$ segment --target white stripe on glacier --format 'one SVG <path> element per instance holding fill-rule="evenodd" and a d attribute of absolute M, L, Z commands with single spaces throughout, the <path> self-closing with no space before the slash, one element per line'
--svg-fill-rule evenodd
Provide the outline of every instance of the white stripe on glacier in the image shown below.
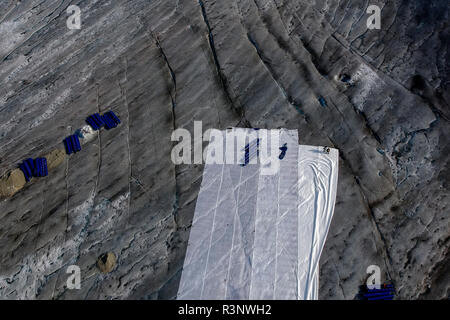
<path fill-rule="evenodd" d="M 280 161 L 280 170 L 274 175 L 260 175 L 259 179 L 255 228 L 255 235 L 251 284 L 250 299 L 296 299 L 297 288 L 296 277 L 297 251 L 297 232 L 296 228 L 297 222 L 297 174 L 298 140 L 297 131 L 281 130 L 279 145 L 277 149 L 286 143 L 288 148 L 284 159 Z"/>
<path fill-rule="evenodd" d="M 280 147 L 286 142 L 288 148 L 284 159 L 280 161 L 280 169 L 275 175 L 263 175 L 259 164 L 250 164 L 243 166 L 236 164 L 205 164 L 202 184 L 198 197 L 177 298 L 182 299 L 318 299 L 318 267 L 320 256 L 332 218 L 336 194 L 338 166 L 338 151 L 332 148 L 329 154 L 324 153 L 322 147 L 298 146 L 297 131 L 282 130 L 280 132 Z M 247 135 L 254 129 L 242 129 L 234 128 L 234 132 L 240 135 Z"/>
<path fill-rule="evenodd" d="M 298 258 L 298 286 L 300 289 L 298 299 L 318 299 L 318 284 L 319 262 L 320 257 L 333 216 L 337 188 L 338 170 L 338 150 L 331 148 L 329 154 L 324 153 L 322 147 L 310 146 L 299 146 L 298 167 L 298 183 L 299 187 L 298 210 L 299 220 L 298 229 L 299 235 Z"/>

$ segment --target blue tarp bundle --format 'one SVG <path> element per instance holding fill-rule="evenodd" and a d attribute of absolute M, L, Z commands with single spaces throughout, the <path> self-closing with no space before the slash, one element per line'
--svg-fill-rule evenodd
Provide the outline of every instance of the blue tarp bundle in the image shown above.
<path fill-rule="evenodd" d="M 29 158 L 28 158 L 19 165 L 19 167 L 24 174 L 27 182 L 30 180 L 33 175 L 34 167 L 34 163 L 33 159 Z"/>
<path fill-rule="evenodd" d="M 93 129 L 94 130 L 98 130 L 105 125 L 105 123 L 102 116 L 101 117 L 99 113 L 95 113 L 87 118 L 86 121 Z"/>
<path fill-rule="evenodd" d="M 48 175 L 47 161 L 46 158 L 36 158 L 35 160 L 34 167 L 34 171 L 33 176 L 36 177 L 43 177 Z"/>
<path fill-rule="evenodd" d="M 385 284 L 380 287 L 380 289 L 368 289 L 364 290 L 361 294 L 361 298 L 365 300 L 393 300 L 395 292 L 394 286 L 391 284 Z"/>
<path fill-rule="evenodd" d="M 102 117 L 103 120 L 105 124 L 105 129 L 109 130 L 109 129 L 117 127 L 118 124 L 120 124 L 120 120 L 115 114 L 113 111 L 107 111 Z"/>
<path fill-rule="evenodd" d="M 19 167 L 24 174 L 25 178 L 27 182 L 31 180 L 32 177 L 43 177 L 48 175 L 47 161 L 46 158 L 36 158 L 34 161 L 32 158 L 28 158 L 19 165 Z"/>
<path fill-rule="evenodd" d="M 108 130 L 112 128 L 114 128 L 121 122 L 119 118 L 117 117 L 113 111 L 109 111 L 102 115 L 102 116 L 98 113 L 96 113 L 90 116 L 86 119 L 86 122 L 91 126 L 93 130 L 98 130 L 103 126 Z"/>
<path fill-rule="evenodd" d="M 64 139 L 64 144 L 66 148 L 66 153 L 69 154 L 80 151 L 81 149 L 81 147 L 78 135 L 72 135 Z"/>

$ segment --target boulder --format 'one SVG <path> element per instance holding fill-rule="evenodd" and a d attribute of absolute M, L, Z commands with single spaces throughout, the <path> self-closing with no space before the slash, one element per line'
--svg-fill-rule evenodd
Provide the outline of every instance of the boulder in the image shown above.
<path fill-rule="evenodd" d="M 106 273 L 107 273 L 111 272 L 114 268 L 116 264 L 116 257 L 114 253 L 110 252 L 102 254 L 97 261 L 97 265 L 101 272 Z"/>
<path fill-rule="evenodd" d="M 25 177 L 23 173 L 20 169 L 15 169 L 0 179 L 0 198 L 7 197 L 11 197 L 17 192 L 24 187 L 26 182 Z"/>

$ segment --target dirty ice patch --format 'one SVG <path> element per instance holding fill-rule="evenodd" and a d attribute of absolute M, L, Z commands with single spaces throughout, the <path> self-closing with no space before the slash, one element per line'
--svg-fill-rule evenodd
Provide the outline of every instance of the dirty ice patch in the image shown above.
<path fill-rule="evenodd" d="M 0 51 L 0 57 L 4 58 L 8 54 L 23 41 L 26 37 L 23 32 L 25 25 L 24 27 L 25 22 L 23 18 L 16 21 L 5 21 L 0 24 L 0 44 L 1 42 Z"/>
<path fill-rule="evenodd" d="M 352 82 L 356 84 L 359 92 L 354 96 L 353 101 L 356 107 L 359 111 L 363 111 L 365 102 L 368 96 L 372 95 L 384 85 L 384 82 L 370 67 L 363 63 L 361 63 L 358 69 L 357 69 L 352 77 Z"/>
<path fill-rule="evenodd" d="M 100 230 L 104 234 L 108 234 L 115 227 L 117 222 L 114 218 L 121 214 L 128 206 L 129 193 L 119 196 L 116 200 L 112 201 L 105 200 L 94 206 L 94 193 L 92 192 L 89 198 L 79 205 L 69 210 L 69 216 L 75 217 L 67 231 L 70 231 L 77 226 L 80 230 L 76 236 L 54 246 L 47 245 L 38 251 L 24 258 L 21 264 L 9 274 L 0 274 L 0 297 L 11 299 L 35 299 L 38 292 L 41 287 L 48 284 L 47 278 L 56 272 L 65 273 L 64 267 L 72 264 L 76 264 L 75 258 L 82 254 L 88 252 L 88 247 L 80 252 L 81 246 L 85 241 L 88 234 L 88 228 L 90 233 L 93 226 L 96 230 Z M 94 224 L 99 218 L 98 214 L 108 212 L 109 217 L 102 217 L 99 225 Z M 74 258 L 68 261 L 62 258 L 67 255 Z M 92 214 L 96 212 L 97 216 Z M 10 285 L 14 282 L 14 286 Z"/>
<path fill-rule="evenodd" d="M 58 95 L 48 107 L 44 112 L 34 119 L 29 126 L 29 130 L 40 125 L 45 121 L 51 118 L 65 102 L 71 93 L 71 89 L 67 88 Z M 41 94 L 37 94 L 31 101 L 29 100 L 24 101 L 23 106 L 15 112 L 14 116 L 11 117 L 7 122 L 2 125 L 2 135 L 4 136 L 12 130 L 20 121 L 24 117 L 24 113 L 31 109 L 30 105 L 34 104 L 38 104 L 42 100 L 44 95 L 41 89 Z M 26 133 L 25 129 L 22 135 Z"/>
<path fill-rule="evenodd" d="M 69 96 L 69 95 L 71 91 L 70 89 L 65 89 L 50 105 L 45 111 L 43 114 L 36 118 L 36 120 L 32 122 L 31 126 L 30 124 L 30 129 L 40 125 L 41 124 L 46 120 L 47 120 L 53 116 L 58 108 L 62 105 Z"/>

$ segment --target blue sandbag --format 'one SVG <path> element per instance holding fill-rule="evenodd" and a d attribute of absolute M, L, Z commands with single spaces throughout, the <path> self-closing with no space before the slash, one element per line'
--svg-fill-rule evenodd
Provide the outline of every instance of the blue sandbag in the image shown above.
<path fill-rule="evenodd" d="M 43 176 L 48 176 L 48 172 L 47 159 L 45 158 L 43 158 Z"/>
<path fill-rule="evenodd" d="M 42 175 L 42 160 L 41 158 L 37 158 L 36 160 L 35 158 L 35 167 L 34 176 L 37 177 L 41 177 Z"/>
<path fill-rule="evenodd" d="M 41 158 L 41 171 L 40 169 L 41 173 L 41 177 L 44 177 L 45 175 L 44 162 L 44 158 Z"/>
<path fill-rule="evenodd" d="M 77 151 L 77 149 L 75 143 L 75 139 L 74 135 L 72 135 L 68 138 L 70 138 L 71 147 L 72 147 L 74 153 L 78 152 Z"/>
<path fill-rule="evenodd" d="M 93 130 L 98 130 L 99 128 L 92 118 L 90 117 L 89 116 L 86 120 L 87 123 L 91 126 Z"/>
<path fill-rule="evenodd" d="M 39 175 L 41 178 L 44 174 L 43 165 L 43 159 L 41 158 L 39 158 Z"/>
<path fill-rule="evenodd" d="M 95 119 L 93 120 L 97 120 L 99 122 L 97 123 L 103 124 L 102 118 L 101 117 L 99 113 L 95 113 L 91 116 Z"/>
<path fill-rule="evenodd" d="M 99 128 L 101 128 L 104 124 L 103 118 L 97 113 L 96 113 L 90 117 L 92 117 L 92 118 L 96 123 Z"/>
<path fill-rule="evenodd" d="M 45 176 L 44 173 L 45 172 L 44 167 L 44 158 L 40 158 L 40 162 L 41 166 L 40 169 L 41 167 L 40 172 L 40 176 L 43 177 Z"/>
<path fill-rule="evenodd" d="M 393 290 L 393 286 L 380 286 L 380 289 L 372 288 L 374 289 L 367 288 L 367 292 L 376 292 L 389 290 Z"/>
<path fill-rule="evenodd" d="M 76 135 L 72 135 L 72 145 L 74 149 L 75 153 L 76 152 L 80 151 L 77 146 L 76 140 L 77 136 Z"/>
<path fill-rule="evenodd" d="M 22 172 L 23 170 L 24 175 L 25 173 L 25 168 L 23 163 L 21 163 L 19 164 L 19 168 Z"/>
<path fill-rule="evenodd" d="M 66 138 L 66 142 L 68 147 L 69 147 L 70 151 L 69 154 L 72 154 L 74 151 L 72 141 L 70 136 Z"/>
<path fill-rule="evenodd" d="M 105 114 L 104 116 L 103 114 L 103 119 L 105 123 L 105 128 L 108 130 L 112 128 L 115 128 L 117 126 L 115 122 L 111 119 L 109 115 Z"/>
<path fill-rule="evenodd" d="M 103 120 L 105 124 L 104 128 L 108 130 L 112 128 L 111 127 L 110 121 L 107 116 L 103 115 L 102 118 L 103 116 Z"/>
<path fill-rule="evenodd" d="M 94 129 L 93 126 L 92 121 L 89 117 L 85 119 L 86 123 Z"/>
<path fill-rule="evenodd" d="M 69 138 L 65 138 L 64 142 L 66 149 L 66 153 L 69 155 L 73 152 L 71 142 L 70 144 L 70 140 Z"/>
<path fill-rule="evenodd" d="M 39 174 L 39 159 L 35 159 L 34 162 L 35 162 L 34 165 L 33 175 L 34 177 L 38 177 L 39 176 L 38 172 Z"/>
<path fill-rule="evenodd" d="M 113 128 L 117 127 L 117 124 L 110 114 L 108 114 L 108 119 L 110 122 L 111 127 Z"/>
<path fill-rule="evenodd" d="M 110 122 L 116 124 L 116 120 L 114 118 L 111 114 L 110 112 L 106 112 L 103 116 L 106 118 L 108 118 L 108 120 L 112 121 Z"/>
<path fill-rule="evenodd" d="M 70 139 L 71 146 L 75 154 L 78 151 L 76 147 L 75 141 L 75 137 L 76 136 L 72 135 L 69 137 Z"/>
<path fill-rule="evenodd" d="M 107 131 L 110 127 L 110 125 L 109 118 L 106 116 L 108 115 L 102 115 L 102 119 L 105 124 L 104 126 L 106 130 L 107 128 Z"/>
<path fill-rule="evenodd" d="M 32 176 L 32 171 L 29 165 L 26 161 L 23 162 L 24 166 L 24 167 L 26 171 L 29 176 Z"/>
<path fill-rule="evenodd" d="M 89 119 L 95 124 L 96 128 L 100 128 L 100 123 L 96 120 L 94 116 L 90 116 Z"/>
<path fill-rule="evenodd" d="M 40 176 L 41 166 L 41 159 L 37 158 L 38 159 L 34 160 L 34 168 L 33 177 L 38 177 Z"/>
<path fill-rule="evenodd" d="M 29 158 L 25 160 L 32 170 L 34 167 L 34 162 L 32 158 Z"/>
<path fill-rule="evenodd" d="M 99 130 L 100 128 L 97 124 L 95 120 L 91 117 L 90 118 L 91 122 L 95 125 L 93 126 L 94 130 Z"/>
<path fill-rule="evenodd" d="M 19 167 L 23 173 L 27 182 L 30 181 L 31 177 L 31 175 L 29 175 L 27 170 L 24 164 L 25 163 L 23 163 L 19 165 Z"/>
<path fill-rule="evenodd" d="M 120 124 L 121 122 L 120 120 L 113 111 L 108 111 L 110 112 L 107 112 L 117 124 Z"/>
<path fill-rule="evenodd" d="M 102 126 L 103 121 L 99 121 L 93 114 L 92 116 L 91 114 L 90 119 L 95 123 L 96 127 L 100 129 Z"/>
<path fill-rule="evenodd" d="M 32 175 L 35 169 L 34 162 L 35 161 L 31 158 L 26 159 L 25 161 L 29 168 L 30 169 L 29 173 L 32 177 Z"/>
<path fill-rule="evenodd" d="M 81 149 L 81 147 L 79 139 L 77 135 L 73 135 L 75 144 L 75 147 L 76 151 L 80 151 Z"/>
<path fill-rule="evenodd" d="M 115 128 L 117 126 L 115 122 L 111 119 L 112 118 L 108 116 L 108 119 L 110 128 Z"/>
<path fill-rule="evenodd" d="M 376 292 L 392 290 L 394 289 L 394 286 L 391 284 L 387 285 L 382 285 L 381 284 L 380 289 L 376 289 L 376 288 L 371 289 L 367 288 L 367 292 Z"/>
<path fill-rule="evenodd" d="M 391 290 L 389 291 L 378 292 L 368 293 L 364 294 L 364 297 L 370 297 L 381 296 L 395 293 Z"/>
<path fill-rule="evenodd" d="M 372 297 L 367 300 L 392 300 L 394 296 L 392 295 L 383 295 L 385 296 Z"/>
<path fill-rule="evenodd" d="M 370 289 L 366 291 L 369 293 L 373 293 L 384 292 L 388 292 L 393 291 L 393 288 L 387 288 L 385 289 Z"/>
<path fill-rule="evenodd" d="M 78 136 L 75 136 L 75 140 L 78 151 L 81 151 L 81 146 L 80 141 Z"/>

